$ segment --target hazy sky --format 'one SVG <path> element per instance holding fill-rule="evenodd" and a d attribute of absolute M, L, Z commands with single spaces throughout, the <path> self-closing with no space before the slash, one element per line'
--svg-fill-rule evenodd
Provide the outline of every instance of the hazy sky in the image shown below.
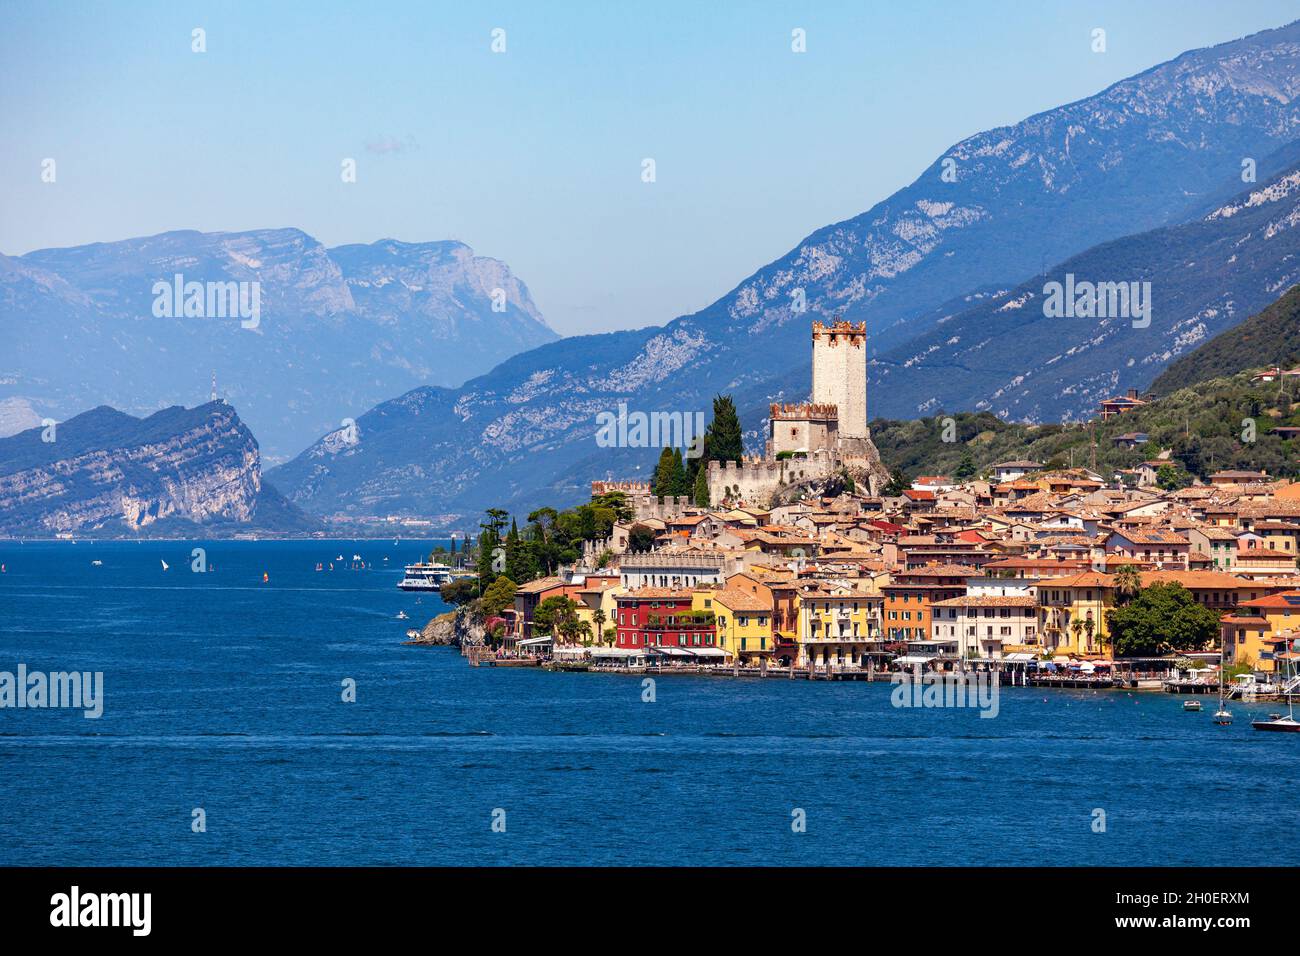
<path fill-rule="evenodd" d="M 0 251 L 10 254 L 180 229 L 225 230 L 296 226 L 330 245 L 390 238 L 413 241 L 455 238 L 507 263 L 527 283 L 548 321 L 563 334 L 658 324 L 705 306 L 818 227 L 853 216 L 912 180 L 949 145 L 973 133 L 1079 98 L 1190 49 L 1231 39 L 1300 18 L 1297 0 L 1154 0 L 1111 2 L 721 2 L 344 3 L 6 2 L 0 34 Z M 356 158 L 358 182 L 341 182 L 341 161 Z M 207 53 L 191 52 L 193 28 L 206 30 Z M 1107 52 L 1092 53 L 1090 33 L 1107 30 Z M 505 29 L 506 53 L 490 51 L 492 29 Z M 41 162 L 57 161 L 56 183 L 41 183 Z M 807 53 L 790 50 L 794 28 L 806 30 Z M 642 160 L 655 159 L 657 182 L 642 183 Z"/>

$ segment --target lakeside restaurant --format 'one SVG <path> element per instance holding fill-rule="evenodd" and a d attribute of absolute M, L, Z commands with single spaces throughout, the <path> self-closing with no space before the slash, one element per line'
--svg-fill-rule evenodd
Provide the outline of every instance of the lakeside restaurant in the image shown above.
<path fill-rule="evenodd" d="M 960 659 L 958 653 L 958 642 L 954 640 L 917 640 L 906 642 L 906 653 L 893 659 L 890 663 L 896 670 L 907 670 L 919 667 L 923 670 L 929 669 L 935 671 L 953 670 L 955 665 Z"/>

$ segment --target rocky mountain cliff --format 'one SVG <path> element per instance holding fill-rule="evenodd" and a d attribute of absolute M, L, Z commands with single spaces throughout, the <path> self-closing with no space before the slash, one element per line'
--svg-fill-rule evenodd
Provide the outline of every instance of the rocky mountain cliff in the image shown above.
<path fill-rule="evenodd" d="M 212 532 L 238 530 L 309 531 L 319 524 L 282 499 L 275 490 L 263 485 L 258 444 L 231 406 L 219 401 L 190 409 L 170 407 L 141 420 L 104 405 L 49 428 L 37 428 L 0 440 L 0 535 L 52 536 L 62 532 L 104 535 Z"/>
<path fill-rule="evenodd" d="M 1093 417 L 1100 401 L 1132 387 L 1144 390 L 1168 363 L 1269 304 L 1300 279 L 1300 146 L 1287 149 L 1296 160 L 1281 173 L 1219 204 L 1192 222 L 1135 235 L 1098 246 L 943 321 L 932 331 L 880 357 L 870 373 L 877 415 L 909 419 L 943 410 L 988 410 L 1005 419 L 1030 422 L 1077 421 Z M 1123 283 L 1131 293 L 1136 282 L 1149 291 L 1150 316 L 1116 315 L 1109 301 L 1100 304 L 1109 315 L 1049 314 L 1052 283 L 1061 289 L 1081 283 Z"/>
<path fill-rule="evenodd" d="M 1083 100 L 959 142 L 937 159 L 914 183 L 855 218 L 819 230 L 702 311 L 653 329 L 571 339 L 515 356 L 458 389 L 417 388 L 370 411 L 349 438 L 336 430 L 267 477 L 309 511 L 362 514 L 407 511 L 444 516 L 467 515 L 497 503 L 517 508 L 579 499 L 593 477 L 637 477 L 653 466 L 654 448 L 602 448 L 595 442 L 596 414 L 618 410 L 706 412 L 715 392 L 734 393 L 750 438 L 757 438 L 767 401 L 806 398 L 810 320 L 835 315 L 868 322 L 869 344 L 876 354 L 915 339 L 981 296 L 1013 287 L 1044 268 L 1109 240 L 1193 218 L 1240 173 L 1243 157 L 1261 160 L 1300 136 L 1300 22 L 1204 50 L 1192 51 Z M 905 390 L 890 382 L 901 405 L 919 406 L 934 394 L 932 389 Z M 1036 362 L 1038 350 L 1021 355 L 1014 336 L 1003 343 L 1007 364 Z"/>
<path fill-rule="evenodd" d="M 139 414 L 208 395 L 214 371 L 221 395 L 237 405 L 273 460 L 295 454 L 317 436 L 394 393 L 431 382 L 452 386 L 515 353 L 558 338 L 539 314 L 525 285 L 502 262 L 479 256 L 459 242 L 404 243 L 391 240 L 329 249 L 298 229 L 280 229 L 233 233 L 172 232 L 152 237 L 0 257 L 0 312 L 5 316 L 0 347 L 0 422 L 17 426 L 43 416 L 60 418 L 101 402 Z M 199 297 L 191 301 L 187 283 L 198 283 Z M 171 292 L 181 275 L 181 291 Z"/>
<path fill-rule="evenodd" d="M 1283 368 L 1292 368 L 1300 358 L 1300 284 L 1275 303 L 1226 332 L 1215 337 L 1171 364 L 1150 386 L 1150 391 L 1161 396 L 1211 379 L 1228 377 L 1243 371 L 1253 371 L 1270 365 L 1281 364 Z"/>

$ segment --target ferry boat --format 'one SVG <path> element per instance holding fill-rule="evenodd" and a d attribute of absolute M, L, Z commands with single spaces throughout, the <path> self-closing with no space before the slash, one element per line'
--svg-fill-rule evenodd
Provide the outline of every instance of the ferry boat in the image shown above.
<path fill-rule="evenodd" d="M 410 591 L 435 591 L 452 579 L 452 569 L 444 564 L 429 562 L 418 562 L 404 566 L 404 578 L 397 585 L 400 589 Z"/>

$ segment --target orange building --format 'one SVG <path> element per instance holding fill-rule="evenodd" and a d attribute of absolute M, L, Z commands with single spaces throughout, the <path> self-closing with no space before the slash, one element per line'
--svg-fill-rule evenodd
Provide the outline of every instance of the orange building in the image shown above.
<path fill-rule="evenodd" d="M 886 641 L 926 640 L 931 636 L 931 606 L 934 602 L 960 597 L 966 594 L 966 581 L 980 573 L 977 568 L 959 565 L 935 565 L 910 568 L 893 575 L 891 582 L 880 588 L 885 597 L 883 631 Z"/>

